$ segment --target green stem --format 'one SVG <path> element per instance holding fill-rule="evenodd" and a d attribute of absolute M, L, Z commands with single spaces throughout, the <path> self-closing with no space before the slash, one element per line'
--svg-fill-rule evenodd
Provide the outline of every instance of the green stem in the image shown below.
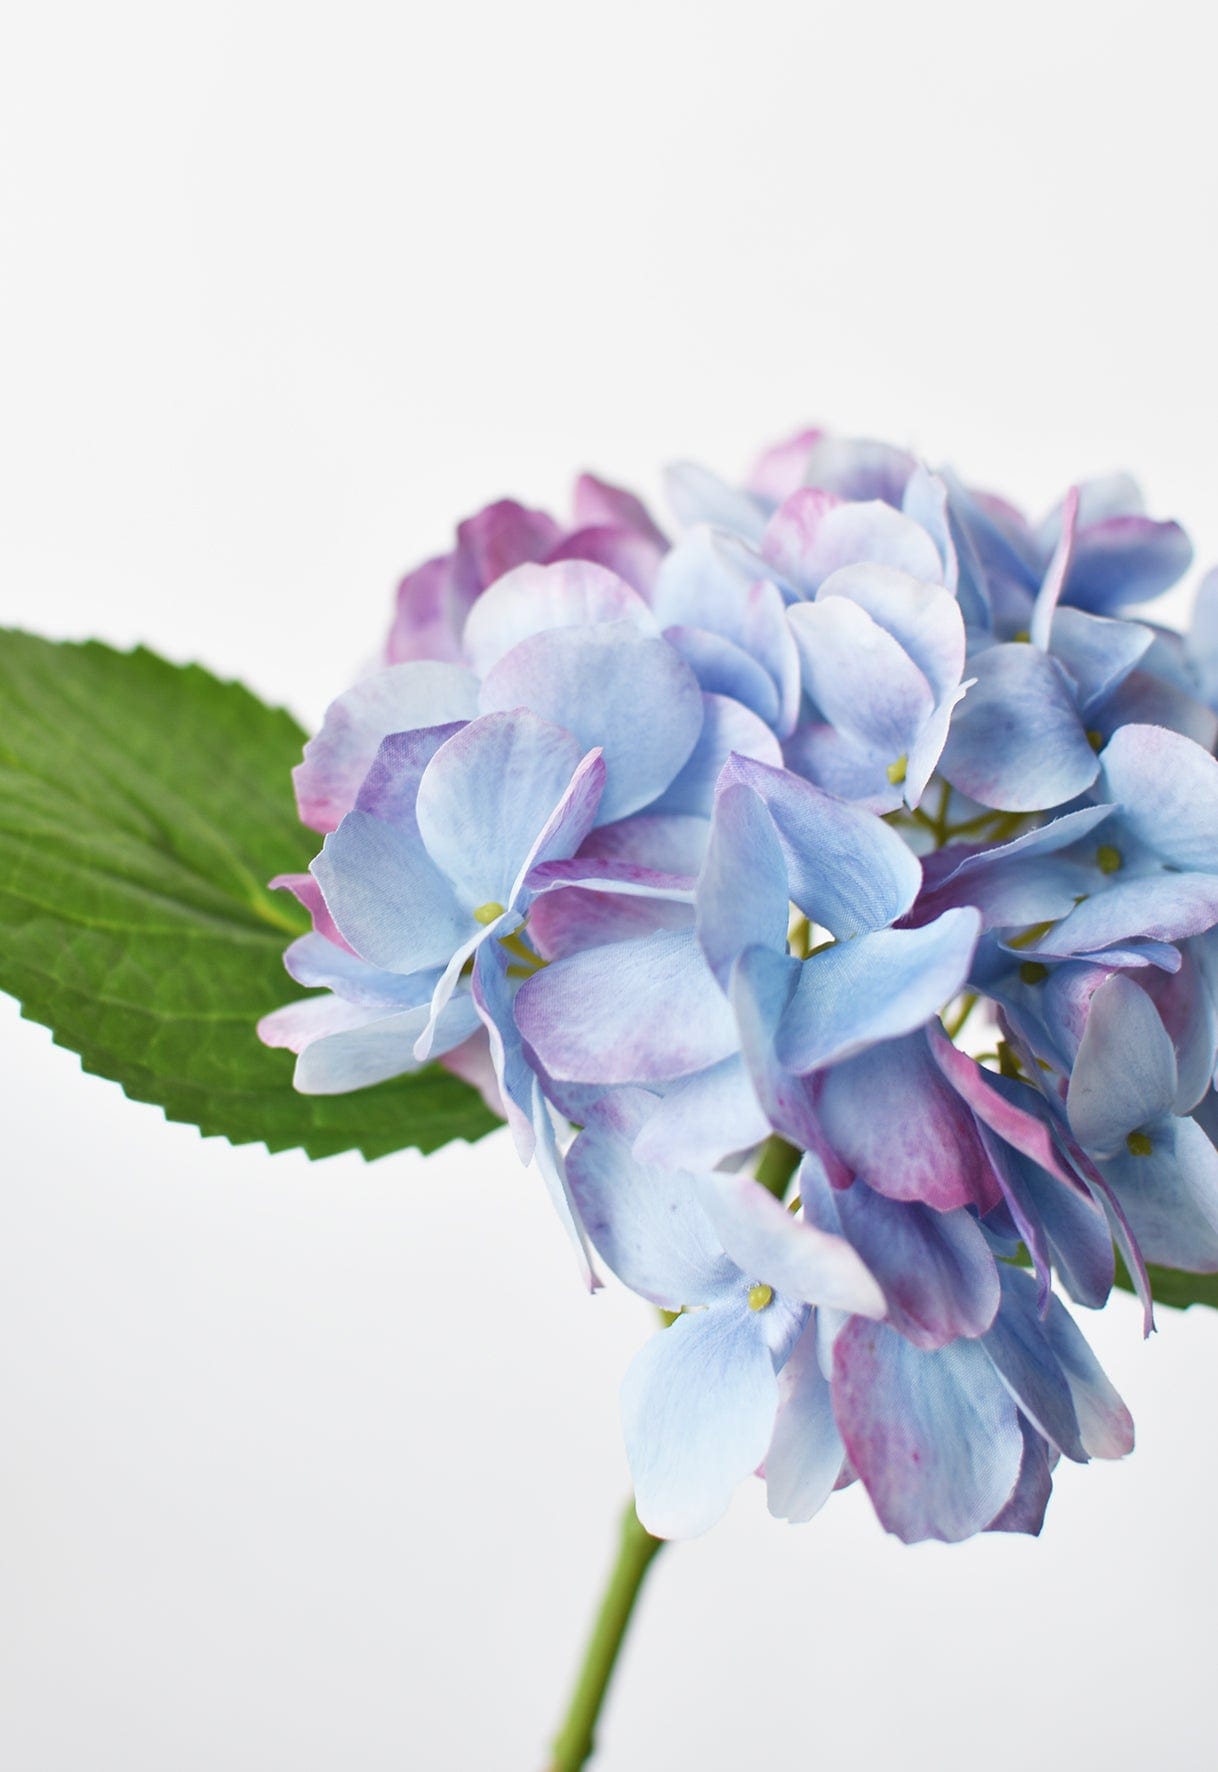
<path fill-rule="evenodd" d="M 619 1553 L 602 1600 L 564 1723 L 555 1741 L 549 1772 L 580 1772 L 594 1752 L 596 1726 L 635 1605 L 649 1566 L 665 1541 L 655 1538 L 640 1524 L 632 1501 L 627 1507 L 622 1522 Z"/>
<path fill-rule="evenodd" d="M 772 1135 L 763 1146 L 755 1173 L 757 1180 L 778 1199 L 782 1199 L 790 1180 L 801 1160 L 802 1153 L 777 1135 Z"/>

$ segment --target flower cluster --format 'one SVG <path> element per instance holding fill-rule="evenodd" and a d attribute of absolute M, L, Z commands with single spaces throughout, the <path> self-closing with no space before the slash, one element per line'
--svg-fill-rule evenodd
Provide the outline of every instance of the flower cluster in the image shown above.
<path fill-rule="evenodd" d="M 1146 1263 L 1218 1270 L 1218 1117 L 1212 1085 L 1218 1046 L 1218 575 L 1203 584 L 1189 638 L 1129 615 L 1182 577 L 1192 550 L 1177 524 L 1150 520 L 1124 477 L 1075 487 L 1043 524 L 890 448 L 806 432 L 764 455 L 744 489 L 683 466 L 668 481 L 680 533 L 671 543 L 635 497 L 585 475 L 570 526 L 504 501 L 461 525 L 454 550 L 404 579 L 383 668 L 338 697 L 295 775 L 301 814 L 326 839 L 309 875 L 282 880 L 311 911 L 315 929 L 288 950 L 288 972 L 316 994 L 269 1015 L 261 1035 L 296 1052 L 300 1090 L 350 1091 L 439 1060 L 482 1088 L 544 1176 L 592 1286 L 597 1261 L 667 1316 L 624 1379 L 624 1425 L 641 1520 L 662 1537 L 704 1531 L 746 1475 L 761 1471 L 775 1515 L 806 1521 L 836 1488 L 860 1480 L 885 1527 L 908 1541 L 1040 1528 L 1058 1458 L 1119 1457 L 1133 1445 L 1130 1418 L 1058 1294 L 1093 1309 L 1110 1295 L 1118 1251 L 1150 1314 Z"/>

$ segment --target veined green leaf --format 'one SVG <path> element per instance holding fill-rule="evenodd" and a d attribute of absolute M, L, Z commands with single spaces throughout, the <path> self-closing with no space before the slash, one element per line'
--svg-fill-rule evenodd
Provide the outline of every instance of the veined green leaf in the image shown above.
<path fill-rule="evenodd" d="M 370 1158 L 413 1145 L 427 1152 L 455 1138 L 477 1139 L 498 1124 L 475 1091 L 439 1067 L 346 1096 L 306 1097 L 293 1091 L 291 1054 L 262 1047 L 254 1030 L 259 1017 L 299 992 L 282 965 L 283 948 L 308 923 L 291 896 L 266 889 L 271 875 L 305 870 L 319 842 L 297 822 L 289 775 L 305 737 L 287 712 L 267 707 L 239 684 L 222 683 L 197 666 L 177 667 L 142 649 L 123 654 L 98 643 L 59 643 L 0 629 L 0 987 L 20 999 L 24 1015 L 49 1027 L 58 1043 L 78 1053 L 87 1070 L 119 1082 L 129 1095 L 234 1143 L 262 1141 L 273 1151 L 299 1146 L 316 1158 L 355 1148 Z"/>

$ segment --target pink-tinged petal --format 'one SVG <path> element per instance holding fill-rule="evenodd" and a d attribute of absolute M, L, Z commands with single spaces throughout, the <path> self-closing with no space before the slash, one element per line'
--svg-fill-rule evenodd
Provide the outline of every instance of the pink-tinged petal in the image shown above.
<path fill-rule="evenodd" d="M 460 904 L 450 883 L 420 843 L 417 832 L 386 823 L 360 810 L 349 811 L 336 832 L 331 832 L 311 867 L 333 919 L 352 949 L 371 964 L 395 972 L 407 973 L 445 965 L 454 949 L 475 926 L 469 909 Z"/>
<path fill-rule="evenodd" d="M 458 525 L 454 572 L 457 593 L 471 603 L 476 595 L 503 575 L 523 563 L 544 559 L 561 540 L 562 532 L 558 524 L 544 512 L 523 507 L 513 500 L 505 499 L 490 505 Z"/>
<path fill-rule="evenodd" d="M 574 734 L 582 750 L 603 749 L 608 781 L 600 809 L 600 820 L 611 823 L 651 804 L 673 781 L 694 750 L 703 724 L 703 699 L 692 671 L 666 642 L 641 635 L 629 622 L 609 622 L 590 627 L 552 629 L 525 639 L 494 667 L 482 685 L 480 704 L 486 712 L 524 707 Z"/>
<path fill-rule="evenodd" d="M 979 1336 L 992 1325 L 1000 1300 L 999 1270 L 981 1229 L 969 1211 L 938 1212 L 917 1203 L 896 1203 L 859 1181 L 832 1196 L 844 1232 L 879 1284 L 885 1300 L 887 1321 L 914 1345 L 926 1349 L 941 1347 L 959 1338 Z"/>
<path fill-rule="evenodd" d="M 818 1085 L 817 1104 L 826 1137 L 849 1169 L 878 1192 L 895 1201 L 921 1201 L 940 1212 L 974 1204 L 983 1214 L 994 1207 L 1001 1195 L 968 1108 L 937 1067 L 922 1031 L 879 1045 L 825 1072 Z"/>
<path fill-rule="evenodd" d="M 1020 1423 L 1024 1441 L 1024 1450 L 1017 1484 L 1011 1496 L 985 1530 L 989 1532 L 1019 1533 L 1037 1537 L 1041 1531 L 1052 1489 L 1052 1467 L 1046 1443 L 1026 1419 L 1021 1416 Z"/>
<path fill-rule="evenodd" d="M 538 893 L 529 909 L 528 930 L 530 940 L 544 960 L 558 960 L 586 949 L 614 942 L 638 939 L 660 930 L 676 930 L 692 928 L 694 914 L 692 903 L 636 893 L 621 893 L 570 886 Z"/>
<path fill-rule="evenodd" d="M 355 952 L 344 939 L 330 914 L 318 883 L 311 874 L 278 874 L 268 883 L 271 889 L 289 890 L 310 916 L 316 933 L 350 953 Z"/>
<path fill-rule="evenodd" d="M 1032 1090 L 1023 1086 L 1030 1106 L 1026 1109 L 1000 1092 L 987 1072 L 971 1057 L 953 1045 L 940 1028 L 932 1024 L 927 1030 L 931 1051 L 942 1072 L 979 1120 L 1001 1139 L 1045 1169 L 1059 1181 L 1077 1192 L 1085 1192 L 1084 1183 L 1061 1159 L 1048 1124 L 1030 1107 L 1037 1099 Z"/>
<path fill-rule="evenodd" d="M 716 1172 L 694 1177 L 697 1196 L 726 1253 L 750 1281 L 761 1281 L 787 1297 L 876 1318 L 884 1317 L 887 1307 L 882 1289 L 855 1248 L 845 1238 L 823 1230 L 810 1220 L 794 1215 L 751 1175 Z"/>
<path fill-rule="evenodd" d="M 811 450 L 823 434 L 818 428 L 805 428 L 763 451 L 756 459 L 746 479 L 747 490 L 757 496 L 777 504 L 788 497 L 805 483 L 805 475 Z"/>
<path fill-rule="evenodd" d="M 739 1029 L 742 1052 L 754 1091 L 772 1127 L 798 1147 L 819 1151 L 824 1139 L 814 1107 L 811 1081 L 791 1074 L 779 1063 L 775 1053 L 775 1035 L 796 987 L 801 972 L 800 961 L 764 946 L 747 948 L 734 965 L 728 991 Z M 840 1160 L 832 1155 L 832 1163 L 841 1171 Z M 847 1171 L 840 1176 L 844 1185 L 850 1179 Z"/>
<path fill-rule="evenodd" d="M 312 1042 L 332 1034 L 361 1028 L 385 1016 L 384 1009 L 349 1002 L 331 995 L 302 999 L 283 1006 L 260 1019 L 256 1026 L 259 1038 L 266 1046 L 299 1054 Z"/>
<path fill-rule="evenodd" d="M 315 932 L 294 941 L 285 952 L 284 965 L 290 976 L 304 988 L 334 990 L 345 1002 L 383 1009 L 402 1009 L 420 1006 L 430 999 L 436 976 L 434 971 L 405 975 L 384 971 L 363 961 L 346 946 L 332 943 Z"/>
<path fill-rule="evenodd" d="M 1064 502 L 1061 521 L 1061 532 L 1033 608 L 1030 626 L 1030 642 L 1042 650 L 1048 650 L 1053 619 L 1073 560 L 1079 507 L 1079 493 L 1077 488 L 1071 488 Z"/>
<path fill-rule="evenodd" d="M 395 617 L 386 642 L 385 663 L 390 665 L 421 660 L 433 660 L 457 664 L 461 662 L 460 632 L 467 605 L 458 603 L 453 594 L 451 554 L 429 560 L 402 579 L 397 589 Z"/>
<path fill-rule="evenodd" d="M 417 832 L 417 804 L 419 784 L 426 768 L 442 745 L 462 731 L 467 722 L 462 721 L 391 734 L 383 740 L 356 797 L 354 808 L 412 833 Z"/>
<path fill-rule="evenodd" d="M 498 1082 L 487 1031 L 484 1025 L 463 1042 L 442 1056 L 439 1061 L 441 1065 L 476 1090 L 491 1113 L 502 1119 L 506 1119 L 507 1111 Z"/>
<path fill-rule="evenodd" d="M 895 568 L 919 580 L 940 581 L 944 566 L 933 540 L 920 525 L 886 502 L 830 502 L 824 493 L 809 487 L 794 493 L 771 518 L 761 542 L 762 555 L 782 578 L 806 596 L 811 596 L 834 572 L 862 561 Z"/>
<path fill-rule="evenodd" d="M 622 1388 L 623 1427 L 639 1519 L 657 1537 L 688 1538 L 706 1531 L 724 1513 L 736 1485 L 761 1465 L 772 1435 L 778 1396 L 772 1356 L 758 1330 L 761 1313 L 720 1308 L 686 1314 L 650 1339 L 629 1367 Z"/>
<path fill-rule="evenodd" d="M 1007 1502 L 1015 1488 L 1024 1450 L 1017 1410 L 977 1341 L 961 1340 L 935 1351 L 918 1350 L 889 1327 L 852 1317 L 835 1342 L 833 1389 L 835 1412 L 848 1457 L 867 1490 L 882 1525 L 908 1543 L 932 1538 L 956 1543 L 983 1529 Z"/>
<path fill-rule="evenodd" d="M 664 873 L 695 877 L 702 864 L 709 828 L 708 819 L 702 816 L 643 812 L 619 822 L 601 824 L 589 834 L 579 852 L 581 857 L 623 861 Z"/>
<path fill-rule="evenodd" d="M 688 1075 L 718 1062 L 739 1048 L 734 1018 L 698 947 L 692 930 L 656 933 L 642 940 L 616 942 L 558 960 L 522 985 L 516 1000 L 517 1023 L 547 1072 L 559 1080 L 607 1085 L 662 1082 Z"/>
<path fill-rule="evenodd" d="M 416 1038 L 429 1013 L 427 1005 L 395 1012 L 344 1003 L 341 999 L 321 997 L 293 1005 L 266 1018 L 258 1030 L 267 1045 L 287 1045 L 299 1053 L 293 1083 L 298 1092 L 311 1095 L 343 1094 L 418 1070 L 419 1063 L 414 1054 Z M 450 1003 L 438 1026 L 436 1039 L 441 1052 L 466 1040 L 478 1022 L 470 997 L 465 994 Z"/>
<path fill-rule="evenodd" d="M 656 636 L 660 629 L 648 606 L 627 582 L 601 565 L 575 558 L 548 565 L 524 564 L 505 574 L 479 596 L 464 627 L 464 653 L 470 667 L 482 678 L 521 641 L 550 629 L 587 626 L 599 623 L 625 621 L 645 635 Z"/>
<path fill-rule="evenodd" d="M 301 820 L 320 832 L 333 831 L 353 804 L 383 739 L 391 733 L 471 719 L 477 711 L 478 683 L 472 673 L 457 665 L 427 660 L 394 665 L 360 682 L 329 705 L 321 731 L 306 744 L 302 763 L 292 772 Z"/>
<path fill-rule="evenodd" d="M 586 561 L 604 568 L 625 582 L 646 601 L 650 600 L 665 550 L 643 536 L 626 529 L 606 526 L 593 526 L 579 529 L 565 538 L 547 557 L 547 563 L 552 564 L 567 561 Z"/>
<path fill-rule="evenodd" d="M 663 550 L 668 546 L 667 539 L 639 498 L 627 490 L 586 472 L 578 477 L 574 488 L 573 505 L 575 523 L 578 528 L 598 526 L 613 527 L 632 532 Z"/>
<path fill-rule="evenodd" d="M 846 1456 L 833 1413 L 831 1387 L 820 1368 L 817 1344 L 817 1319 L 813 1315 L 779 1375 L 779 1402 L 773 1437 L 765 1461 L 768 1509 L 774 1516 L 797 1524 L 814 1517 L 837 1486 Z"/>
<path fill-rule="evenodd" d="M 953 721 L 939 767 L 952 785 L 984 805 L 1003 810 L 1021 811 L 1049 809 L 1075 798 L 1094 782 L 1099 766 L 1084 729 L 1070 682 L 1059 662 L 1029 644 L 1011 643 L 994 646 L 974 657 L 969 666 L 976 679 Z"/>
<path fill-rule="evenodd" d="M 781 765 L 782 751 L 772 731 L 748 708 L 725 696 L 707 694 L 703 696 L 704 717 L 698 739 L 685 765 L 655 803 L 656 811 L 665 815 L 708 817 L 712 810 L 715 787 L 729 759 L 747 759 L 777 768 Z"/>

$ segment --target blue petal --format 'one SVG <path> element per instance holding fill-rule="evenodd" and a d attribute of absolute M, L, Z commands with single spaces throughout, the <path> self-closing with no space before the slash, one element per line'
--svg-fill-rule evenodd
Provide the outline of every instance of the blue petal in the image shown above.
<path fill-rule="evenodd" d="M 1070 1388 L 1044 1329 L 1038 1306 L 1036 1284 L 1028 1276 L 1004 1266 L 1002 1308 L 980 1343 L 1020 1408 L 1041 1434 L 1069 1458 L 1077 1462 L 1087 1462 Z"/>
<path fill-rule="evenodd" d="M 771 1355 L 760 1334 L 760 1313 L 732 1305 L 684 1315 L 648 1342 L 629 1367 L 622 1388 L 623 1425 L 638 1514 L 643 1525 L 656 1536 L 686 1538 L 705 1532 L 724 1512 L 738 1483 L 763 1462 L 772 1434 L 779 1394 Z"/>
<path fill-rule="evenodd" d="M 842 1330 L 835 1345 L 833 1391 L 836 1416 L 849 1459 L 867 1489 L 882 1525 L 908 1543 L 932 1538 L 955 1543 L 981 1530 L 997 1515 L 1015 1489 L 1024 1449 L 1017 1411 L 977 1341 L 958 1341 L 935 1352 L 918 1350 L 890 1328 L 853 1317 Z"/>
<path fill-rule="evenodd" d="M 1103 1164 L 1103 1173 L 1124 1212 L 1143 1255 L 1150 1262 L 1194 1272 L 1218 1272 L 1218 1152 L 1197 1121 L 1187 1117 L 1163 1119 L 1149 1131 L 1153 1149 L 1147 1156 L 1124 1152 Z"/>
<path fill-rule="evenodd" d="M 608 1095 L 593 1111 L 567 1154 L 567 1177 L 576 1208 L 596 1250 L 613 1272 L 638 1294 L 669 1310 L 712 1302 L 739 1285 L 739 1271 L 727 1256 L 698 1198 L 691 1175 L 639 1162 L 631 1150 L 656 1101 L 642 1090 L 621 1090 Z"/>
<path fill-rule="evenodd" d="M 764 1141 L 772 1128 L 759 1103 L 742 1056 L 735 1054 L 702 1071 L 667 1086 L 654 1111 L 636 1141 L 635 1151 L 640 1161 L 670 1168 L 712 1169 L 733 1154 L 746 1151 Z"/>
<path fill-rule="evenodd" d="M 985 1531 L 1019 1533 L 1037 1536 L 1041 1531 L 1052 1488 L 1052 1471 L 1046 1443 L 1026 1419 L 1021 1416 L 1020 1423 L 1024 1441 L 1024 1452 L 1016 1487 L 1008 1501 L 987 1527 Z"/>
<path fill-rule="evenodd" d="M 1177 582 L 1192 562 L 1193 548 L 1181 526 L 1173 521 L 1157 522 L 1138 514 L 1120 514 L 1107 517 L 1080 530 L 1065 593 L 1072 604 L 1100 614 L 1153 599 Z"/>
<path fill-rule="evenodd" d="M 355 808 L 412 832 L 417 830 L 416 810 L 419 783 L 427 766 L 444 743 L 461 731 L 466 722 L 462 721 L 391 734 L 383 740 L 356 797 Z"/>
<path fill-rule="evenodd" d="M 718 694 L 703 695 L 704 717 L 698 740 L 682 769 L 654 803 L 653 812 L 667 816 L 710 816 L 715 786 L 728 759 L 735 754 L 777 767 L 782 763 L 782 751 L 771 729 L 743 704 Z"/>
<path fill-rule="evenodd" d="M 838 942 L 803 963 L 796 992 L 779 1028 L 776 1051 L 780 1064 L 799 1075 L 851 1056 L 870 1044 L 914 1032 L 957 994 L 966 981 L 980 926 L 978 914 L 968 907 L 946 911 L 935 922 L 916 929 L 886 929 Z"/>
<path fill-rule="evenodd" d="M 1127 1135 L 1170 1112 L 1178 1085 L 1175 1051 L 1154 1004 L 1140 986 L 1117 972 L 1093 992 L 1067 1095 L 1067 1110 L 1072 1131 L 1086 1150 L 1105 1157 L 1123 1148 Z"/>
<path fill-rule="evenodd" d="M 765 1461 L 768 1508 L 774 1516 L 796 1523 L 806 1522 L 816 1514 L 833 1491 L 842 1472 L 845 1451 L 833 1413 L 831 1389 L 819 1366 L 816 1317 L 812 1317 L 779 1374 L 779 1401 L 773 1436 Z"/>
<path fill-rule="evenodd" d="M 353 803 L 383 738 L 392 733 L 472 718 L 477 710 L 477 681 L 471 672 L 455 665 L 426 659 L 394 665 L 356 684 L 328 707 L 321 731 L 305 745 L 303 762 L 292 772 L 302 821 L 320 831 L 333 831 Z"/>
<path fill-rule="evenodd" d="M 1151 629 L 1129 621 L 1108 619 L 1067 607 L 1058 609 L 1053 620 L 1050 637 L 1050 649 L 1064 666 L 1077 686 L 1080 710 L 1085 717 L 1127 676 L 1146 652 L 1152 640 Z"/>
<path fill-rule="evenodd" d="M 794 606 L 788 615 L 800 652 L 805 688 L 830 724 L 863 747 L 893 762 L 909 753 L 936 705 L 928 680 L 897 640 L 848 595 L 829 595 Z"/>
<path fill-rule="evenodd" d="M 723 784 L 737 780 L 755 789 L 770 810 L 787 863 L 790 896 L 801 909 L 838 938 L 885 927 L 909 909 L 922 882 L 919 862 L 899 835 L 874 814 L 848 804 L 781 769 L 735 757 L 728 765 Z"/>
<path fill-rule="evenodd" d="M 1218 762 L 1190 739 L 1156 726 L 1125 725 L 1116 732 L 1101 755 L 1098 789 L 1103 799 L 1120 804 L 1122 823 L 1143 843 L 1175 868 L 1218 873 Z"/>
<path fill-rule="evenodd" d="M 726 1252 L 750 1281 L 761 1281 L 788 1297 L 877 1318 L 885 1314 L 885 1296 L 851 1243 L 793 1214 L 752 1176 L 719 1172 L 696 1177 L 697 1195 Z"/>
<path fill-rule="evenodd" d="M 608 782 L 598 817 L 608 823 L 649 805 L 669 785 L 690 756 L 702 728 L 703 699 L 693 672 L 667 642 L 642 636 L 627 622 L 612 622 L 593 626 L 552 629 L 523 641 L 495 666 L 482 685 L 481 706 L 485 712 L 526 707 L 574 735 L 582 751 L 603 749 Z"/>
<path fill-rule="evenodd" d="M 953 786 L 984 805 L 1004 810 L 1024 811 L 1053 808 L 1078 796 L 1095 780 L 1099 765 L 1085 732 L 1068 679 L 1058 662 L 1028 644 L 1011 643 L 991 647 L 969 661 L 976 681 L 956 713 L 941 760 L 941 772 Z"/>
<path fill-rule="evenodd" d="M 778 690 L 772 678 L 752 656 L 731 640 L 702 628 L 687 626 L 669 626 L 664 629 L 664 638 L 687 662 L 693 670 L 703 691 L 731 697 L 754 712 L 767 726 L 774 726 L 779 719 L 780 707 Z"/>
<path fill-rule="evenodd" d="M 437 978 L 436 969 L 407 975 L 387 972 L 373 966 L 318 934 L 311 933 L 291 943 L 284 956 L 285 967 L 291 977 L 304 988 L 330 988 L 349 1003 L 380 1009 L 401 1009 L 417 1007 L 429 1001 Z"/>
<path fill-rule="evenodd" d="M 669 467 L 664 473 L 665 489 L 670 507 L 685 528 L 704 523 L 732 532 L 750 541 L 759 540 L 766 523 L 766 509 L 761 500 L 728 484 L 701 466 L 682 462 Z"/>
<path fill-rule="evenodd" d="M 469 723 L 439 749 L 420 779 L 417 804 L 418 827 L 428 852 L 471 912 L 488 903 L 512 906 L 522 872 L 541 833 L 566 795 L 581 761 L 581 747 L 569 733 L 520 707 L 513 712 L 485 715 Z M 586 835 L 595 812 L 595 797 L 587 816 L 571 834 L 568 855 Z"/>
<path fill-rule="evenodd" d="M 522 986 L 515 1004 L 519 1027 L 549 1073 L 566 1081 L 612 1084 L 660 1082 L 691 1074 L 721 1061 L 739 1048 L 733 1013 L 699 950 L 692 930 L 660 932 L 640 940 L 616 942 L 556 961 Z"/>
<path fill-rule="evenodd" d="M 347 814 L 311 865 L 333 920 L 348 944 L 369 963 L 390 971 L 408 973 L 447 964 L 454 950 L 476 928 L 469 911 L 459 903 L 453 888 L 410 829 L 387 824 L 358 809 Z"/>
<path fill-rule="evenodd" d="M 743 948 L 756 944 L 785 952 L 789 903 L 786 866 L 772 818 L 758 794 L 742 783 L 727 783 L 716 796 L 709 841 L 697 891 L 697 932 L 700 945 L 720 985 L 726 988 L 732 965 Z"/>
<path fill-rule="evenodd" d="M 314 1040 L 299 1053 L 293 1084 L 302 1094 L 331 1095 L 359 1089 L 420 1068 L 413 1049 L 419 1033 L 428 1018 L 428 1006 L 393 1013 L 369 1009 L 352 1012 L 364 1016 L 363 1026 L 352 1025 Z M 463 993 L 450 1001 L 438 1024 L 433 1052 L 437 1057 L 466 1040 L 478 1025 L 477 1014 L 469 994 Z"/>
<path fill-rule="evenodd" d="M 626 620 L 642 634 L 655 637 L 660 627 L 643 598 L 613 572 L 586 560 L 566 560 L 549 565 L 523 564 L 504 574 L 476 599 L 465 624 L 462 645 L 473 670 L 482 678 L 522 640 L 551 629 Z"/>

